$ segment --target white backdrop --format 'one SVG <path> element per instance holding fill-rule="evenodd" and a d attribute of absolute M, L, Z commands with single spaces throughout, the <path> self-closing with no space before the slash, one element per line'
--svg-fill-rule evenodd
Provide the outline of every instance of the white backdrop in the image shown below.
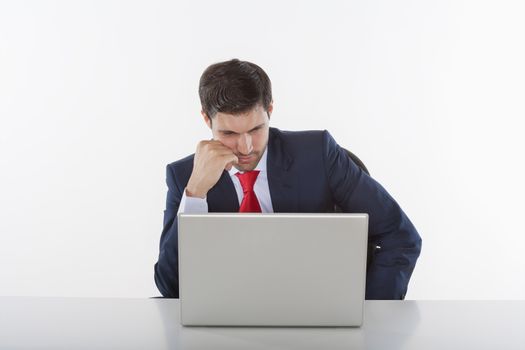
<path fill-rule="evenodd" d="M 408 299 L 525 299 L 525 7 L 523 1 L 387 1 L 244 1 L 12 1 L 0 1 L 0 295 L 145 297 L 159 294 L 153 282 L 153 265 L 157 258 L 166 190 L 164 165 L 193 152 L 197 141 L 211 136 L 201 119 L 197 89 L 199 76 L 209 64 L 235 57 L 260 64 L 273 81 L 275 107 L 271 125 L 284 129 L 328 129 L 340 144 L 356 153 L 403 207 L 423 237 L 423 250 L 409 287 Z"/>

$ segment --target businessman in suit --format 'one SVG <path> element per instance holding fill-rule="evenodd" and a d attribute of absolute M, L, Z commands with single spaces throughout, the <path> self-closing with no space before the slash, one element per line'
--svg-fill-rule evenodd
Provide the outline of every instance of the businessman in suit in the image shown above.
<path fill-rule="evenodd" d="M 168 165 L 166 179 L 168 189 L 163 231 L 161 235 L 159 259 L 154 268 L 156 285 L 164 297 L 178 297 L 178 247 L 177 214 L 181 212 L 192 213 L 219 212 L 257 212 L 318 213 L 333 212 L 337 208 L 344 212 L 369 213 L 369 242 L 375 249 L 367 271 L 366 299 L 404 299 L 409 281 L 421 249 L 421 238 L 405 213 L 381 185 L 369 176 L 353 162 L 327 131 L 283 131 L 269 127 L 273 106 L 270 79 L 260 67 L 252 63 L 235 59 L 210 65 L 200 78 L 199 91 L 204 122 L 211 130 L 214 139 L 200 141 L 194 154 Z"/>

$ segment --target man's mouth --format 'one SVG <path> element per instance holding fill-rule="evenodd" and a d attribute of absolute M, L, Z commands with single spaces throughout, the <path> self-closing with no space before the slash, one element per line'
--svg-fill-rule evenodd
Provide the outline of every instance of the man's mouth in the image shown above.
<path fill-rule="evenodd" d="M 251 155 L 249 156 L 238 156 L 239 164 L 247 164 L 254 160 L 255 155 Z"/>

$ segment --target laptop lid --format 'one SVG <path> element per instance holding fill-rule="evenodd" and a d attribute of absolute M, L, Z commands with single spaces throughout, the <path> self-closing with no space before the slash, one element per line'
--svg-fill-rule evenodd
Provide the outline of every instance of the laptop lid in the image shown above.
<path fill-rule="evenodd" d="M 182 325 L 259 326 L 360 326 L 362 322 L 365 291 L 368 220 L 368 214 L 282 214 L 210 213 L 206 214 L 180 214 L 178 219 L 179 245 L 179 289 L 181 312 Z"/>

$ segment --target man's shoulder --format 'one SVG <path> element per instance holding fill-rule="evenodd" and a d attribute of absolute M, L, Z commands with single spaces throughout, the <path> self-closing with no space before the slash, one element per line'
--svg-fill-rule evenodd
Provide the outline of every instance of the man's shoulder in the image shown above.
<path fill-rule="evenodd" d="M 181 175 L 186 174 L 187 174 L 187 176 L 191 175 L 192 167 L 193 169 L 194 155 L 196 154 L 192 154 L 168 164 L 167 166 L 174 174 L 176 173 Z"/>
<path fill-rule="evenodd" d="M 274 128 L 270 128 L 270 136 L 273 142 L 281 142 L 284 148 L 289 149 L 306 151 L 310 149 L 322 149 L 324 143 L 331 137 L 327 130 L 314 130 L 292 131 L 282 130 Z"/>
<path fill-rule="evenodd" d="M 328 132 L 325 130 L 307 130 L 295 131 L 283 130 L 275 128 L 270 128 L 270 133 L 273 137 L 283 139 L 281 140 L 292 142 L 304 142 L 317 140 L 321 141 Z"/>

